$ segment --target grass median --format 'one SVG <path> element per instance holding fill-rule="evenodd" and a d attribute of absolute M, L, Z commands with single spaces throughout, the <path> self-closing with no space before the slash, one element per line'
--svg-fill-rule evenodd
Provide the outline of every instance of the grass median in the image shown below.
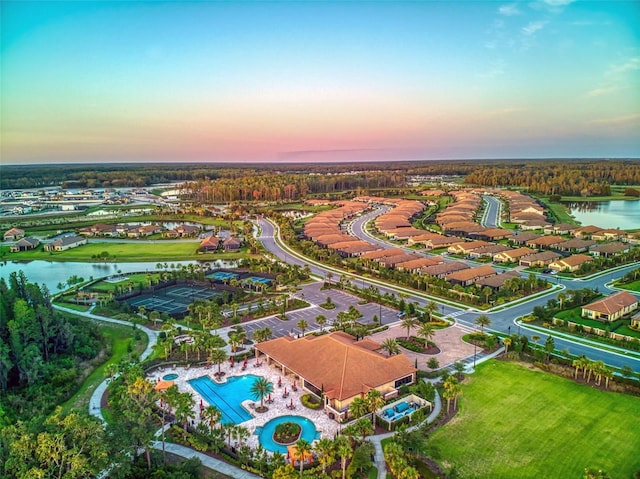
<path fill-rule="evenodd" d="M 548 477 L 582 477 L 585 467 L 606 470 L 612 478 L 632 477 L 634 472 L 640 470 L 640 455 L 636 454 L 639 444 L 640 416 L 637 412 L 640 402 L 639 398 L 595 389 L 517 363 L 490 361 L 477 366 L 477 371 L 462 386 L 463 395 L 459 399 L 460 410 L 451 422 L 434 432 L 430 440 L 428 454 L 442 464 L 455 465 L 459 478 L 506 478 L 510 479 Z"/>

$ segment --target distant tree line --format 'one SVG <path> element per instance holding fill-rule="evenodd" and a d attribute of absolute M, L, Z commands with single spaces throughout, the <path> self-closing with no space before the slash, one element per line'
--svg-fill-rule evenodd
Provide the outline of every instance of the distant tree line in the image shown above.
<path fill-rule="evenodd" d="M 567 161 L 512 162 L 487 166 L 481 166 L 468 174 L 465 179 L 465 184 L 493 187 L 507 186 L 521 188 L 533 193 L 549 195 L 584 196 L 606 196 L 611 194 L 611 185 L 640 185 L 640 163 L 632 160 L 618 161 L 588 160 L 590 161 Z"/>

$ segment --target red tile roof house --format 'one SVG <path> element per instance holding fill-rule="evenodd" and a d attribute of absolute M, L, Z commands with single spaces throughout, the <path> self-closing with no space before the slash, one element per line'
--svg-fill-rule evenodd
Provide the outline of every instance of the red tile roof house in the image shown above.
<path fill-rule="evenodd" d="M 525 245 L 531 248 L 541 249 L 548 248 L 553 248 L 567 240 L 560 236 L 542 236 L 542 237 L 528 241 Z"/>
<path fill-rule="evenodd" d="M 281 370 L 283 375 L 290 375 L 299 382 L 303 388 L 322 398 L 325 412 L 331 418 L 339 421 L 348 417 L 350 404 L 356 397 L 361 397 L 373 388 L 380 391 L 385 399 L 396 397 L 400 386 L 416 382 L 416 370 L 404 354 L 389 356 L 380 353 L 381 345 L 371 340 L 356 341 L 355 338 L 343 332 L 335 332 L 326 335 L 318 336 L 307 336 L 297 339 L 286 336 L 255 344 L 256 357 L 266 356 L 267 362 Z"/>
<path fill-rule="evenodd" d="M 598 233 L 604 229 L 593 225 L 586 225 L 588 226 L 583 226 L 573 230 L 571 233 L 574 237 L 578 238 L 589 239 L 594 233 Z"/>
<path fill-rule="evenodd" d="M 492 244 L 487 246 L 475 249 L 469 253 L 469 257 L 473 259 L 486 258 L 492 258 L 495 254 L 506 251 L 511 250 L 511 248 L 507 246 L 498 244 Z"/>
<path fill-rule="evenodd" d="M 578 270 L 582 264 L 593 261 L 593 257 L 583 254 L 576 254 L 570 256 L 566 258 L 560 259 L 552 262 L 548 265 L 550 269 L 561 272 L 574 272 Z"/>
<path fill-rule="evenodd" d="M 451 273 L 445 276 L 445 280 L 446 280 L 454 284 L 460 284 L 464 286 L 468 286 L 483 278 L 487 278 L 491 276 L 497 275 L 497 271 L 492 266 L 487 265 L 471 268 Z"/>
<path fill-rule="evenodd" d="M 224 251 L 235 251 L 239 250 L 242 244 L 242 242 L 240 239 L 233 237 L 230 236 L 223 241 L 222 246 Z"/>
<path fill-rule="evenodd" d="M 520 266 L 529 267 L 542 267 L 546 266 L 552 262 L 562 257 L 559 253 L 551 251 L 543 251 L 541 252 L 535 253 L 527 255 L 521 257 L 519 263 Z"/>
<path fill-rule="evenodd" d="M 198 250 L 203 253 L 217 252 L 220 242 L 219 238 L 215 236 L 211 235 L 203 239 L 201 242 Z"/>
<path fill-rule="evenodd" d="M 463 262 L 457 261 L 450 262 L 421 268 L 420 271 L 423 274 L 440 278 L 444 278 L 447 274 L 471 268 Z"/>
<path fill-rule="evenodd" d="M 627 238 L 627 232 L 622 230 L 616 229 L 606 229 L 592 234 L 592 239 L 598 241 L 602 241 L 621 240 Z"/>
<path fill-rule="evenodd" d="M 596 243 L 592 240 L 588 240 L 577 238 L 573 238 L 553 246 L 553 248 L 560 251 L 576 253 L 586 251 Z"/>
<path fill-rule="evenodd" d="M 521 233 L 514 236 L 510 238 L 510 242 L 515 245 L 524 245 L 528 241 L 539 238 L 543 235 L 539 235 L 541 234 L 530 232 L 524 232 L 526 233 Z"/>
<path fill-rule="evenodd" d="M 625 291 L 621 291 L 589 304 L 582 307 L 581 315 L 586 318 L 604 321 L 614 321 L 630 313 L 638 308 L 638 299 L 633 295 Z"/>
<path fill-rule="evenodd" d="M 485 241 L 478 240 L 474 241 L 460 243 L 453 245 L 448 248 L 448 252 L 454 254 L 462 254 L 467 255 L 473 250 L 488 246 L 491 244 Z"/>
<path fill-rule="evenodd" d="M 25 233 L 24 230 L 16 228 L 11 228 L 4 233 L 4 241 L 15 241 L 20 239 L 23 238 Z"/>

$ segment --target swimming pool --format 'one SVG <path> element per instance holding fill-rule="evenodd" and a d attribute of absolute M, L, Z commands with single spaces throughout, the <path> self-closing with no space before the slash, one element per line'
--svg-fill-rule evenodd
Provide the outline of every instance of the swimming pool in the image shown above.
<path fill-rule="evenodd" d="M 281 416 L 268 421 L 264 426 L 256 428 L 255 432 L 259 437 L 259 441 L 263 448 L 272 452 L 287 453 L 287 446 L 278 444 L 273 441 L 273 434 L 277 425 L 286 422 L 294 422 L 300 425 L 302 429 L 300 438 L 311 442 L 319 438 L 321 433 L 317 431 L 314 423 L 308 419 L 300 416 Z"/>
<path fill-rule="evenodd" d="M 259 377 L 255 375 L 231 376 L 225 383 L 220 384 L 216 383 L 208 376 L 204 376 L 188 381 L 192 388 L 202 396 L 209 404 L 214 405 L 221 411 L 222 415 L 221 422 L 224 424 L 238 424 L 247 421 L 253 417 L 242 407 L 241 403 L 248 399 L 253 399 L 250 390 L 254 383 Z"/>
<path fill-rule="evenodd" d="M 178 374 L 174 373 L 170 373 L 170 374 L 165 375 L 161 378 L 164 380 L 174 380 L 178 378 Z"/>

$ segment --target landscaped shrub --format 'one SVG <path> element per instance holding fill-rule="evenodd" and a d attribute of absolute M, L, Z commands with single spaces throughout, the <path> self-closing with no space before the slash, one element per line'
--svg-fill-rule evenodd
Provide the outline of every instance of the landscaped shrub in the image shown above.
<path fill-rule="evenodd" d="M 273 440 L 281 444 L 289 444 L 293 443 L 297 441 L 301 434 L 301 427 L 299 424 L 292 422 L 285 422 L 276 426 L 273 436 Z"/>
<path fill-rule="evenodd" d="M 316 396 L 309 393 L 305 394 L 301 397 L 301 401 L 304 406 L 310 409 L 312 409 L 316 410 L 321 408 L 322 404 L 320 399 Z"/>

